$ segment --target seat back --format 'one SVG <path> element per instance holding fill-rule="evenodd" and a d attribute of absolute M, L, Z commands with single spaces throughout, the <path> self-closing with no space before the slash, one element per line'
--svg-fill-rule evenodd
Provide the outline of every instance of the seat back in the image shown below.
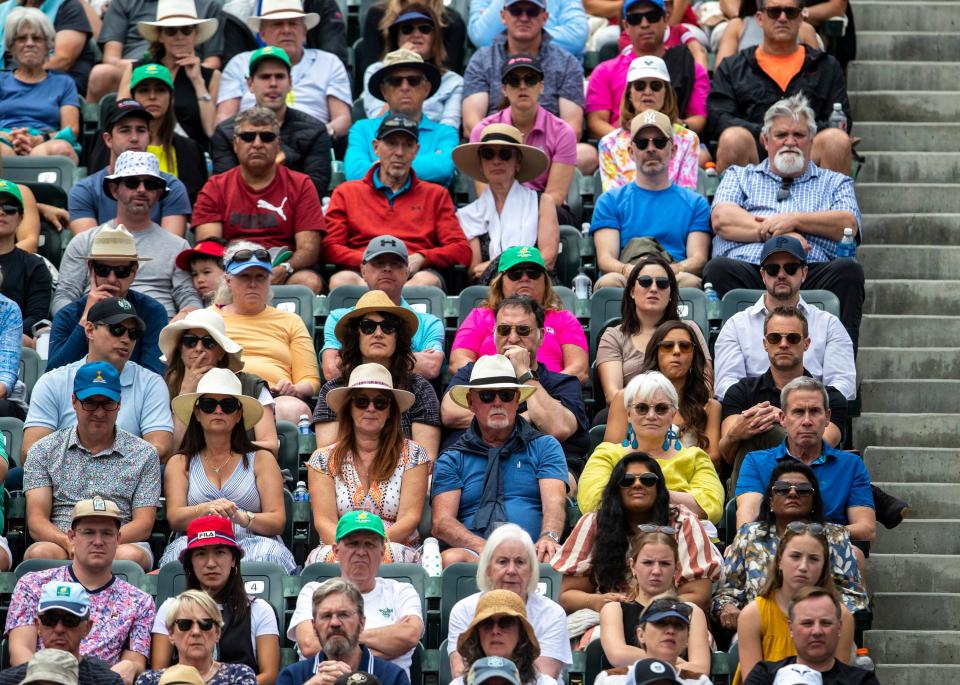
<path fill-rule="evenodd" d="M 353 308 L 362 295 L 367 292 L 368 288 L 364 285 L 344 285 L 335 289 L 328 294 L 327 301 L 330 312 L 342 308 Z"/>
<path fill-rule="evenodd" d="M 298 314 L 305 323 L 309 335 L 313 339 L 315 331 L 314 304 L 313 306 L 314 295 L 313 291 L 302 285 L 273 285 L 272 291 L 273 306 L 282 311 Z"/>
<path fill-rule="evenodd" d="M 560 233 L 559 253 L 557 257 L 555 268 L 559 282 L 563 285 L 570 286 L 580 267 L 580 233 L 575 226 L 561 225 Z"/>
<path fill-rule="evenodd" d="M 589 432 L 590 444 L 590 453 L 591 455 L 598 445 L 602 442 L 606 428 L 606 424 L 600 424 L 590 428 Z"/>
<path fill-rule="evenodd" d="M 438 649 L 439 655 L 439 674 L 438 683 L 442 685 L 450 683 L 453 679 L 448 650 L 448 642 L 445 638 L 440 644 Z"/>
<path fill-rule="evenodd" d="M 115 560 L 112 564 L 112 570 L 113 574 L 138 588 L 142 586 L 146 574 L 139 565 L 132 561 L 126 560 Z M 38 559 L 27 559 L 18 564 L 14 571 L 15 578 L 18 580 L 27 573 L 36 572 L 67 565 L 70 561 L 62 560 Z"/>
<path fill-rule="evenodd" d="M 256 50 L 259 46 L 254 34 L 248 26 L 241 19 L 230 13 L 220 13 L 221 29 L 223 33 L 223 39 L 224 51 L 221 59 L 224 66 L 235 56 L 243 52 Z"/>
<path fill-rule="evenodd" d="M 280 566 L 269 562 L 249 561 L 241 561 L 241 574 L 244 580 L 246 591 L 251 598 L 260 598 L 267 602 L 274 608 L 279 623 L 283 626 L 284 606 L 283 579 L 286 574 Z M 186 589 L 185 571 L 178 560 L 166 564 L 160 568 L 157 579 L 156 605 L 160 606 L 165 600 L 178 595 Z"/>
<path fill-rule="evenodd" d="M 612 666 L 607 659 L 603 651 L 600 640 L 593 640 L 588 646 L 586 650 L 585 667 L 585 683 L 593 683 L 596 679 L 600 672 Z"/>
<path fill-rule="evenodd" d="M 0 434 L 2 434 L 4 441 L 4 447 L 7 457 L 7 461 L 10 466 L 14 466 L 19 464 L 23 435 L 24 426 L 22 421 L 14 417 L 0 417 Z"/>
<path fill-rule="evenodd" d="M 295 483 L 301 479 L 300 474 L 301 465 L 299 455 L 299 431 L 297 425 L 289 421 L 280 420 L 275 423 L 279 440 L 278 462 L 281 470 L 287 469 Z"/>
<path fill-rule="evenodd" d="M 722 315 L 724 323 L 735 314 L 752 306 L 763 296 L 765 291 L 757 289 L 734 289 L 725 294 L 721 303 Z M 831 291 L 818 289 L 800 290 L 800 295 L 806 303 L 839 317 L 840 311 L 840 305 L 838 297 Z"/>
<path fill-rule="evenodd" d="M 460 294 L 459 301 L 458 326 L 462 325 L 468 314 L 483 301 L 486 300 L 489 294 L 489 286 L 481 285 L 472 285 L 463 289 Z"/>
<path fill-rule="evenodd" d="M 18 183 L 44 183 L 56 185 L 66 192 L 74 185 L 74 177 L 77 167 L 68 157 L 56 155 L 49 156 L 8 156 L 3 159 L 3 173 L 5 179 Z"/>
<path fill-rule="evenodd" d="M 420 564 L 406 563 L 390 563 L 381 565 L 378 574 L 380 578 L 390 579 L 410 584 L 417 592 L 421 600 L 421 609 L 423 618 L 425 623 L 427 618 L 426 595 L 427 574 Z M 338 563 L 319 562 L 308 565 L 302 571 L 300 575 L 301 582 L 304 586 L 308 582 L 323 582 L 332 578 L 340 577 L 340 568 Z"/>
<path fill-rule="evenodd" d="M 602 288 L 593 293 L 590 302 L 590 340 L 591 358 L 595 357 L 596 347 L 603 329 L 609 320 L 621 317 L 621 304 L 624 292 L 623 288 Z"/>
<path fill-rule="evenodd" d="M 42 372 L 42 367 L 43 363 L 36 351 L 28 347 L 22 347 L 21 349 L 18 379 L 25 384 L 26 399 L 29 403 L 33 388 Z"/>
<path fill-rule="evenodd" d="M 402 291 L 402 296 L 407 303 L 415 310 L 421 313 L 428 313 L 434 315 L 442 321 L 444 317 L 444 312 L 445 294 L 440 288 L 433 286 L 405 286 Z"/>
<path fill-rule="evenodd" d="M 709 341 L 710 331 L 710 327 L 709 320 L 707 316 L 707 302 L 705 294 L 702 290 L 695 288 L 679 288 L 679 299 L 678 314 L 681 319 L 691 321 L 697 324 L 703 334 L 704 339 Z"/>
<path fill-rule="evenodd" d="M 564 309 L 571 312 L 574 312 L 576 298 L 574 292 L 568 287 L 560 285 L 553 288 L 562 301 Z"/>

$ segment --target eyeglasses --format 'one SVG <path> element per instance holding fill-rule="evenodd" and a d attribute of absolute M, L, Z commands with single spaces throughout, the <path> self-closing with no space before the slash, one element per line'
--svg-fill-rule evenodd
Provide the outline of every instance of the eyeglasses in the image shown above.
<path fill-rule="evenodd" d="M 135 264 L 130 264 L 122 266 L 118 265 L 105 264 L 97 262 L 92 263 L 94 272 L 97 277 L 104 278 L 109 277 L 111 271 L 119 279 L 124 279 L 129 277 L 133 272 L 135 268 Z"/>
<path fill-rule="evenodd" d="M 634 143 L 640 151 L 645 151 L 649 146 L 652 143 L 655 148 L 659 150 L 663 150 L 669 141 L 669 139 L 665 137 L 660 136 L 652 139 L 644 138 L 635 138 Z"/>
<path fill-rule="evenodd" d="M 784 337 L 787 341 L 790 345 L 797 345 L 803 340 L 803 336 L 801 334 L 794 332 L 784 334 L 776 332 L 771 332 L 764 335 L 767 342 L 772 345 L 779 345 Z"/>
<path fill-rule="evenodd" d="M 531 280 L 535 280 L 541 277 L 544 273 L 542 269 L 532 267 L 528 268 L 512 268 L 506 271 L 506 276 L 512 281 L 516 282 L 521 280 L 525 276 Z"/>
<path fill-rule="evenodd" d="M 499 398 L 501 402 L 511 402 L 517 397 L 517 390 L 513 389 L 502 389 L 498 390 L 481 390 L 476 393 L 480 401 L 485 404 L 489 404 L 493 402 L 495 398 Z"/>
<path fill-rule="evenodd" d="M 428 35 L 432 34 L 434 27 L 432 23 L 414 23 L 408 22 L 400 25 L 399 29 L 399 33 L 403 35 L 409 35 L 415 32 L 418 32 L 424 35 Z"/>
<path fill-rule="evenodd" d="M 95 327 L 106 327 L 112 336 L 120 338 L 126 333 L 131 341 L 136 341 L 143 337 L 143 333 L 137 328 L 129 328 L 120 323 L 113 324 L 99 323 L 94 323 Z"/>
<path fill-rule="evenodd" d="M 519 18 L 525 14 L 528 18 L 533 19 L 539 17 L 542 11 L 540 7 L 529 5 L 522 7 L 514 5 L 507 8 L 507 10 L 514 18 Z"/>
<path fill-rule="evenodd" d="M 532 326 L 525 324 L 518 324 L 514 325 L 508 324 L 498 324 L 496 327 L 496 334 L 501 337 L 508 337 L 514 329 L 519 337 L 526 337 L 532 334 L 534 329 Z"/>
<path fill-rule="evenodd" d="M 246 143 L 252 143 L 259 137 L 261 141 L 266 144 L 272 143 L 277 139 L 278 134 L 272 131 L 243 131 L 235 134 L 239 139 Z"/>
<path fill-rule="evenodd" d="M 386 318 L 381 321 L 376 321 L 372 319 L 364 318 L 359 321 L 358 328 L 360 332 L 366 335 L 373 335 L 378 328 L 386 335 L 392 335 L 396 333 L 399 327 L 399 322 L 395 320 Z"/>
<path fill-rule="evenodd" d="M 259 261 L 267 262 L 271 261 L 270 253 L 264 249 L 257 249 L 253 250 L 246 249 L 240 250 L 233 254 L 229 263 L 235 263 L 246 262 L 255 259 Z"/>
<path fill-rule="evenodd" d="M 215 620 L 207 618 L 209 619 L 199 619 L 195 620 L 191 619 L 178 619 L 174 621 L 174 625 L 182 632 L 189 632 L 193 627 L 195 623 L 202 632 L 210 632 L 216 624 Z"/>
<path fill-rule="evenodd" d="M 371 398 L 365 395 L 357 395 L 352 398 L 352 403 L 354 407 L 360 410 L 366 410 L 372 402 L 374 408 L 378 411 L 383 411 L 389 408 L 391 404 L 391 399 L 383 396 L 378 396 Z"/>
<path fill-rule="evenodd" d="M 55 627 L 58 623 L 62 623 L 65 628 L 76 628 L 83 619 L 80 617 L 66 613 L 61 613 L 45 612 L 38 617 L 41 624 L 46 627 L 51 628 Z"/>
<path fill-rule="evenodd" d="M 670 599 L 659 599 L 652 602 L 646 609 L 644 614 L 660 613 L 667 611 L 672 611 L 680 614 L 686 618 L 690 618 L 692 614 L 692 607 L 688 604 L 681 601 Z"/>
<path fill-rule="evenodd" d="M 816 537 L 825 537 L 826 533 L 825 527 L 819 523 L 805 523 L 801 521 L 792 521 L 786 525 L 786 530 L 798 534 L 808 533 Z"/>
<path fill-rule="evenodd" d="M 118 181 L 129 190 L 136 190 L 142 184 L 146 190 L 151 191 L 163 190 L 166 186 L 166 181 L 152 177 L 124 177 Z"/>
<path fill-rule="evenodd" d="M 777 202 L 783 202 L 791 197 L 791 192 L 790 188 L 794 180 L 791 176 L 787 178 L 782 178 L 780 187 L 777 194 Z"/>
<path fill-rule="evenodd" d="M 533 87 L 540 83 L 542 79 L 541 75 L 534 74 L 522 75 L 507 75 L 502 82 L 506 85 L 512 88 L 516 88 L 520 87 L 521 83 L 529 87 Z"/>
<path fill-rule="evenodd" d="M 658 350 L 665 352 L 671 352 L 679 348 L 681 353 L 688 353 L 692 351 L 693 347 L 693 342 L 681 340 L 675 341 L 667 341 L 665 340 L 658 343 Z"/>
<path fill-rule="evenodd" d="M 514 156 L 514 151 L 509 148 L 491 148 L 480 148 L 479 155 L 482 160 L 491 161 L 496 157 L 503 161 L 510 161 Z"/>
<path fill-rule="evenodd" d="M 211 349 L 217 344 L 216 340 L 210 336 L 199 336 L 192 334 L 184 334 L 180 341 L 182 346 L 192 349 L 196 347 L 198 343 L 202 344 L 205 349 Z"/>
<path fill-rule="evenodd" d="M 655 278 L 648 275 L 640 275 L 635 282 L 643 289 L 649 289 L 655 282 L 658 290 L 668 290 L 670 287 L 670 280 L 666 277 L 659 277 Z"/>
<path fill-rule="evenodd" d="M 85 399 L 80 401 L 80 405 L 85 411 L 92 412 L 102 409 L 108 412 L 116 410 L 119 406 L 119 402 L 112 400 L 101 400 Z"/>
<path fill-rule="evenodd" d="M 348 621 L 352 618 L 357 615 L 357 611 L 340 611 L 338 612 L 325 612 L 316 615 L 316 621 L 320 623 L 328 623 L 335 618 L 340 622 L 344 623 Z"/>
<path fill-rule="evenodd" d="M 22 210 L 20 206 L 13 204 L 2 204 L 0 207 L 0 212 L 6 215 L 20 214 Z"/>
<path fill-rule="evenodd" d="M 161 29 L 164 36 L 172 37 L 178 34 L 186 36 L 192 35 L 196 31 L 196 26 L 192 25 L 187 25 L 185 26 L 166 26 Z"/>
<path fill-rule="evenodd" d="M 625 489 L 632 488 L 637 481 L 645 487 L 655 487 L 660 479 L 656 474 L 649 472 L 645 472 L 640 474 L 626 474 L 620 479 L 618 484 L 620 488 Z"/>
<path fill-rule="evenodd" d="M 800 7 L 785 7 L 780 6 L 776 7 L 768 7 L 763 10 L 767 17 L 773 20 L 778 20 L 781 15 L 786 15 L 787 19 L 792 21 L 798 18 L 802 11 Z"/>
<path fill-rule="evenodd" d="M 488 630 L 495 628 L 502 630 L 511 628 L 517 625 L 517 618 L 513 616 L 494 616 L 486 619 L 480 622 L 479 627 Z"/>
<path fill-rule="evenodd" d="M 672 536 L 677 534 L 677 529 L 671 526 L 664 526 L 653 524 L 641 524 L 637 527 L 641 533 L 649 534 L 654 533 L 661 533 L 665 535 Z M 647 474 L 651 476 L 655 474 Z"/>
<path fill-rule="evenodd" d="M 662 80 L 654 79 L 649 81 L 641 80 L 637 80 L 632 82 L 633 89 L 639 92 L 642 92 L 648 88 L 652 92 L 656 93 L 661 91 L 664 88 L 665 84 Z"/>
<path fill-rule="evenodd" d="M 662 10 L 656 9 L 652 9 L 645 12 L 632 12 L 626 15 L 625 18 L 626 23 L 632 26 L 639 26 L 645 18 L 648 24 L 653 24 L 662 20 L 665 14 Z"/>
<path fill-rule="evenodd" d="M 762 265 L 761 268 L 766 274 L 774 278 L 778 276 L 782 268 L 788 276 L 794 276 L 804 265 L 798 262 L 792 262 L 783 265 L 777 264 L 770 264 Z"/>
<path fill-rule="evenodd" d="M 784 481 L 775 481 L 771 489 L 774 495 L 778 496 L 785 497 L 793 490 L 798 497 L 803 497 L 810 496 L 814 493 L 815 489 L 810 483 L 792 483 Z"/>
<path fill-rule="evenodd" d="M 213 414 L 219 406 L 225 414 L 231 414 L 237 412 L 242 406 L 240 400 L 234 397 L 228 397 L 217 399 L 210 397 L 200 397 L 195 404 L 204 414 Z"/>
<path fill-rule="evenodd" d="M 385 77 L 384 82 L 391 87 L 398 88 L 402 86 L 404 82 L 408 83 L 410 87 L 415 88 L 420 86 L 424 82 L 425 78 L 423 75 L 394 75 Z"/>

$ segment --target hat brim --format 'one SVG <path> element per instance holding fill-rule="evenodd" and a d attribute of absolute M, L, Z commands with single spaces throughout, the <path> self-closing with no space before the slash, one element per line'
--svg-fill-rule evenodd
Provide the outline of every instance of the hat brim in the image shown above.
<path fill-rule="evenodd" d="M 252 429 L 264 414 L 263 407 L 257 399 L 243 395 L 238 395 L 227 392 L 222 393 L 207 391 L 202 393 L 195 392 L 177 396 L 171 402 L 171 407 L 175 416 L 182 421 L 185 426 L 189 425 L 197 399 L 204 395 L 220 394 L 234 397 L 240 401 L 242 409 L 243 423 L 246 430 Z"/>
<path fill-rule="evenodd" d="M 191 260 L 195 258 L 205 259 L 214 261 L 219 260 L 223 261 L 223 255 L 216 255 L 207 253 L 194 248 L 181 251 L 175 259 L 175 264 L 180 270 L 189 271 Z"/>
<path fill-rule="evenodd" d="M 78 400 L 82 401 L 91 398 L 91 397 L 102 396 L 117 402 L 121 402 L 121 393 L 108 388 L 90 387 L 73 393 Z"/>
<path fill-rule="evenodd" d="M 201 547 L 214 546 L 224 546 L 238 551 L 241 560 L 245 554 L 242 547 L 234 541 L 233 543 L 227 541 L 219 538 L 209 538 L 197 541 L 191 546 L 189 545 L 182 550 L 178 558 L 182 566 L 185 565 L 186 557 L 193 551 Z"/>
<path fill-rule="evenodd" d="M 409 330 L 411 338 L 416 333 L 419 327 L 419 319 L 414 312 L 404 307 L 395 305 L 391 306 L 374 305 L 360 308 L 355 308 L 343 316 L 337 323 L 334 332 L 338 341 L 343 342 L 347 328 L 352 320 L 364 316 L 365 314 L 378 312 L 384 314 L 388 314 L 400 320 Z"/>
<path fill-rule="evenodd" d="M 46 602 L 43 607 L 38 610 L 39 616 L 51 610 L 61 610 L 81 618 L 88 618 L 90 613 L 89 606 L 84 609 L 79 609 L 77 602 L 55 601 Z"/>
<path fill-rule="evenodd" d="M 479 154 L 479 148 L 492 146 L 507 147 L 519 150 L 521 154 L 521 161 L 516 180 L 521 183 L 535 179 L 545 172 L 549 166 L 549 160 L 546 154 L 539 148 L 525 144 L 513 143 L 501 140 L 492 140 L 484 142 L 470 143 L 457 146 L 452 152 L 452 158 L 456 167 L 466 175 L 480 182 L 487 183 L 487 178 L 483 172 Z"/>
<path fill-rule="evenodd" d="M 471 390 L 498 389 L 516 389 L 520 391 L 520 402 L 524 402 L 533 394 L 537 391 L 537 387 L 514 383 L 492 383 L 488 384 L 466 385 L 454 385 L 449 391 L 451 399 L 459 406 L 469 410 L 469 405 L 467 401 L 467 396 Z"/>
<path fill-rule="evenodd" d="M 204 43 L 214 36 L 220 23 L 216 18 L 202 19 L 192 19 L 184 17 L 170 18 L 152 22 L 142 21 L 137 23 L 137 31 L 149 42 L 159 42 L 160 29 L 164 27 L 197 26 L 196 36 L 194 44 L 198 45 Z"/>
<path fill-rule="evenodd" d="M 169 324 L 161 330 L 158 344 L 163 356 L 161 360 L 168 364 L 185 331 L 193 329 L 203 329 L 211 336 L 224 351 L 228 358 L 228 368 L 235 373 L 241 371 L 244 365 L 242 358 L 243 347 L 216 329 L 201 322 L 181 320 L 176 322 Z"/>
<path fill-rule="evenodd" d="M 277 11 L 268 17 L 261 17 L 255 16 L 247 18 L 246 22 L 248 27 L 255 33 L 259 33 L 260 29 L 261 20 L 265 19 L 269 21 L 271 20 L 290 19 L 303 18 L 307 32 L 319 24 L 320 18 L 317 13 L 305 13 L 294 10 Z"/>
<path fill-rule="evenodd" d="M 140 331 L 145 331 L 146 329 L 145 322 L 138 316 L 133 314 L 117 313 L 92 323 L 118 324 L 131 318 L 135 319 L 136 324 Z"/>
<path fill-rule="evenodd" d="M 327 405 L 335 412 L 339 415 L 343 406 L 349 398 L 351 392 L 367 389 L 392 393 L 401 413 L 405 412 L 411 407 L 415 400 L 413 393 L 400 389 L 396 389 L 388 390 L 384 388 L 371 386 L 359 385 L 360 386 L 348 387 L 346 386 L 332 389 L 327 393 L 326 398 Z"/>
<path fill-rule="evenodd" d="M 368 92 L 381 100 L 385 100 L 382 91 L 382 85 L 385 78 L 393 71 L 400 69 L 415 69 L 421 71 L 431 84 L 431 88 L 427 98 L 432 97 L 439 89 L 441 81 L 441 75 L 438 69 L 434 65 L 427 62 L 402 62 L 382 67 L 373 74 L 368 83 Z"/>
<path fill-rule="evenodd" d="M 458 639 L 457 646 L 459 652 L 463 652 L 463 647 L 466 642 L 481 623 L 488 618 L 499 616 L 512 616 L 518 618 L 520 623 L 536 653 L 537 658 L 540 652 L 540 646 L 533 627 L 526 616 L 505 607 L 491 607 L 486 610 L 475 614 L 474 618 Z"/>

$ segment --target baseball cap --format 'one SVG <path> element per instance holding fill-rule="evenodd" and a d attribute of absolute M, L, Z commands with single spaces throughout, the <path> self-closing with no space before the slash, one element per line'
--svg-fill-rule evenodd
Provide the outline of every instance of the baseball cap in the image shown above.
<path fill-rule="evenodd" d="M 113 366 L 106 362 L 92 362 L 83 365 L 77 370 L 73 384 L 73 394 L 81 401 L 94 396 L 102 396 L 115 401 L 121 401 L 121 387 L 119 374 Z"/>
<path fill-rule="evenodd" d="M 132 71 L 129 88 L 132 92 L 141 82 L 152 79 L 160 81 L 172 91 L 174 88 L 173 80 L 169 70 L 166 66 L 159 64 L 152 63 L 139 66 Z"/>
<path fill-rule="evenodd" d="M 796 664 L 790 664 L 779 669 L 772 684 L 775 685 L 822 685 L 823 681 L 821 673 L 807 666 Z"/>
<path fill-rule="evenodd" d="M 664 60 L 659 57 L 651 55 L 645 55 L 632 60 L 629 66 L 627 76 L 627 82 L 632 82 L 642 78 L 654 78 L 659 79 L 667 83 L 671 82 L 670 74 Z"/>
<path fill-rule="evenodd" d="M 372 239 L 369 243 L 364 253 L 362 262 L 366 263 L 381 255 L 388 254 L 396 255 L 402 259 L 405 264 L 408 263 L 408 251 L 403 241 L 391 235 L 384 235 Z"/>
<path fill-rule="evenodd" d="M 93 323 L 100 323 L 111 324 L 120 323 L 130 318 L 134 319 L 140 331 L 145 331 L 145 322 L 139 317 L 135 307 L 124 297 L 111 297 L 100 301 L 90 308 L 86 319 Z"/>
<path fill-rule="evenodd" d="M 43 614 L 50 610 L 59 609 L 84 619 L 89 616 L 90 602 L 89 594 L 80 583 L 57 581 L 47 582 L 42 588 L 38 606 L 38 614 Z"/>
<path fill-rule="evenodd" d="M 765 241 L 760 258 L 761 265 L 771 255 L 782 252 L 787 253 L 797 258 L 800 262 L 805 264 L 807 260 L 806 254 L 801 243 L 795 238 L 791 236 L 775 236 Z"/>
<path fill-rule="evenodd" d="M 280 61 L 285 64 L 288 72 L 290 72 L 292 68 L 290 59 L 286 52 L 281 48 L 273 46 L 267 46 L 254 51 L 251 55 L 248 67 L 248 73 L 251 75 L 255 73 L 257 65 L 261 62 L 267 59 L 275 59 Z"/>
<path fill-rule="evenodd" d="M 665 12 L 665 5 L 664 0 L 626 0 L 623 7 L 623 15 L 626 16 L 631 8 L 639 4 L 648 4 L 656 7 Z"/>
<path fill-rule="evenodd" d="M 123 119 L 130 117 L 135 117 L 148 122 L 152 121 L 153 115 L 142 105 L 137 101 L 131 98 L 118 100 L 115 104 L 114 107 L 108 115 L 104 127 L 106 131 L 112 131 L 113 127 Z"/>
<path fill-rule="evenodd" d="M 658 659 L 648 658 L 636 662 L 632 667 L 634 680 L 635 685 L 651 685 L 655 683 L 673 683 L 677 685 L 682 685 L 681 681 L 677 678 L 674 668 L 668 663 Z"/>
<path fill-rule="evenodd" d="M 16 183 L 4 179 L 0 179 L 0 194 L 5 194 L 11 196 L 16 199 L 21 209 L 23 209 L 23 201 L 21 192 Z"/>
<path fill-rule="evenodd" d="M 382 519 L 378 516 L 369 512 L 361 510 L 353 510 L 344 514 L 339 520 L 336 528 L 335 537 L 335 541 L 338 542 L 344 537 L 358 531 L 367 531 L 375 533 L 386 540 L 386 535 Z"/>
<path fill-rule="evenodd" d="M 97 517 L 110 518 L 123 522 L 123 516 L 117 504 L 98 495 L 91 498 L 78 501 L 74 506 L 71 518 L 71 526 L 80 519 L 91 517 Z"/>
<path fill-rule="evenodd" d="M 216 259 L 223 259 L 225 252 L 225 247 L 217 242 L 209 241 L 201 241 L 192 248 L 181 251 L 177 256 L 175 260 L 176 266 L 180 269 L 186 271 L 190 269 L 190 261 L 195 257 L 202 257 Z"/>
<path fill-rule="evenodd" d="M 501 81 L 511 72 L 518 69 L 528 69 L 537 73 L 542 77 L 544 73 L 540 60 L 534 55 L 520 53 L 511 55 L 505 60 L 501 69 Z"/>
<path fill-rule="evenodd" d="M 520 685 L 521 681 L 517 667 L 511 660 L 496 656 L 478 658 L 471 666 L 465 680 L 466 685 L 480 685 L 487 680 L 496 677 L 502 678 L 515 685 Z"/>
<path fill-rule="evenodd" d="M 546 270 L 545 263 L 539 250 L 535 247 L 523 246 L 513 246 L 508 248 L 501 253 L 498 268 L 498 272 L 503 272 L 508 270 L 514 266 L 524 263 L 530 263 L 535 264 Z"/>
<path fill-rule="evenodd" d="M 674 133 L 672 123 L 666 115 L 656 110 L 648 109 L 639 113 L 631 120 L 630 131 L 632 141 L 636 136 L 638 132 L 645 128 L 652 127 L 657 129 L 666 137 L 672 141 Z"/>
<path fill-rule="evenodd" d="M 25 677 L 20 681 L 22 685 L 37 682 L 51 682 L 63 685 L 77 685 L 79 681 L 78 668 L 78 660 L 74 655 L 60 649 L 46 648 L 36 652 L 27 664 Z"/>
<path fill-rule="evenodd" d="M 417 123 L 410 119 L 404 116 L 391 114 L 384 118 L 379 127 L 376 134 L 376 140 L 382 140 L 396 132 L 401 132 L 406 134 L 417 140 L 419 139 L 419 127 Z"/>
<path fill-rule="evenodd" d="M 354 671 L 354 672 L 342 675 L 335 680 L 334 685 L 380 685 L 379 679 L 373 674 L 363 671 Z"/>
<path fill-rule="evenodd" d="M 546 9 L 546 4 L 544 0 L 505 0 L 504 7 L 508 7 L 519 2 L 527 2 L 535 5 L 543 9 Z"/>

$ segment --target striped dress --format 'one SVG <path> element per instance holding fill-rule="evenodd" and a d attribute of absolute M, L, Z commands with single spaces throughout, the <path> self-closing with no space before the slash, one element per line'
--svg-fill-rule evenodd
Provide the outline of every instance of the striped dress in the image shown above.
<path fill-rule="evenodd" d="M 255 513 L 262 512 L 260 496 L 257 487 L 254 468 L 255 452 L 249 452 L 247 456 L 248 467 L 244 469 L 242 460 L 222 488 L 218 488 L 208 479 L 199 455 L 195 455 L 190 461 L 189 483 L 186 503 L 191 506 L 223 498 L 233 501 L 238 508 Z M 296 567 L 295 559 L 280 536 L 269 537 L 250 532 L 245 528 L 234 524 L 233 529 L 237 542 L 243 550 L 245 560 L 271 562 L 283 567 L 287 573 L 292 573 Z M 168 545 L 160 561 L 160 565 L 176 560 L 186 545 L 186 536 L 179 536 Z"/>

